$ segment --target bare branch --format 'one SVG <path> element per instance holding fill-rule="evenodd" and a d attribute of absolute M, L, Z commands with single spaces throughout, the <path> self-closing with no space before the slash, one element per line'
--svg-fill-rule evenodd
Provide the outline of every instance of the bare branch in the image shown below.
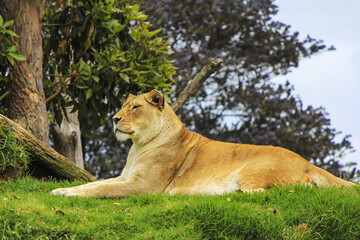
<path fill-rule="evenodd" d="M 50 100 L 51 100 L 61 93 L 62 92 L 65 85 L 75 76 L 76 70 L 74 70 L 65 80 L 63 84 L 63 86 L 59 87 L 59 88 L 55 93 L 45 100 L 46 105 Z"/>
<path fill-rule="evenodd" d="M 196 92 L 211 75 L 212 74 L 221 68 L 222 61 L 213 61 L 210 63 L 201 70 L 191 81 L 180 94 L 179 96 L 172 106 L 173 110 L 176 112 L 178 112 L 189 98 Z"/>
<path fill-rule="evenodd" d="M 9 95 L 10 91 L 6 91 L 1 97 L 0 95 L 0 101 L 1 101 Z"/>
<path fill-rule="evenodd" d="M 58 26 L 64 27 L 69 26 L 74 24 L 74 22 L 67 22 L 69 23 L 61 24 L 43 24 L 43 27 L 47 27 Z"/>

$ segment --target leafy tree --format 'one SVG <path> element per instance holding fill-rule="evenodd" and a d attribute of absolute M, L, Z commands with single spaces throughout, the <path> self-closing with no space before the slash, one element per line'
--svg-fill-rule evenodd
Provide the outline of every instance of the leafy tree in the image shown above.
<path fill-rule="evenodd" d="M 10 38 L 12 37 L 19 38 L 17 34 L 9 29 L 13 25 L 14 21 L 13 20 L 5 21 L 0 14 L 0 101 L 5 100 L 9 93 L 8 88 L 9 90 L 9 73 L 8 75 L 9 68 L 9 64 L 14 65 L 16 59 L 17 60 L 21 61 L 26 59 L 20 54 L 19 54 L 17 46 L 13 44 Z M 5 104 L 0 104 L 0 112 L 8 112 L 8 109 L 6 108 L 9 104 L 8 102 Z"/>
<path fill-rule="evenodd" d="M 77 113 L 75 125 L 81 123 L 81 132 L 85 139 L 93 135 L 121 105 L 121 97 L 126 93 L 135 93 L 148 89 L 157 88 L 167 92 L 171 92 L 172 76 L 175 72 L 175 67 L 165 58 L 169 53 L 169 46 L 164 37 L 158 37 L 160 29 L 150 30 L 150 23 L 146 21 L 147 16 L 140 11 L 138 5 L 129 1 L 101 0 L 88 1 L 84 0 L 52 1 L 48 0 L 44 10 L 42 31 L 44 52 L 39 50 L 37 59 L 45 59 L 41 63 L 45 78 L 39 77 L 44 86 L 47 108 L 50 114 L 50 120 L 55 124 L 62 124 L 73 112 Z M 6 95 L 9 90 L 9 86 L 2 81 L 0 90 L 4 93 L 1 101 L 3 113 L 8 114 L 7 110 L 11 103 Z M 54 145 L 60 142 L 72 146 L 73 142 L 60 138 L 54 139 Z M 9 65 L 3 64 L 1 79 L 6 79 Z M 79 138 L 80 132 L 76 132 L 71 136 Z M 15 24 L 22 25 L 21 20 L 17 19 Z M 8 61 L 2 56 L 0 63 Z M 10 83 L 14 82 L 10 75 Z M 46 127 L 48 123 L 46 119 Z"/>
<path fill-rule="evenodd" d="M 299 33 L 290 31 L 290 26 L 272 19 L 277 12 L 277 7 L 271 0 L 237 1 L 232 0 L 214 1 L 204 0 L 190 1 L 154 0 L 156 1 L 142 1 L 143 8 L 156 28 L 163 28 L 162 33 L 168 36 L 172 43 L 171 47 L 174 52 L 171 56 L 178 71 L 176 78 L 175 92 L 179 93 L 193 76 L 212 58 L 220 58 L 224 61 L 223 68 L 209 80 L 189 102 L 180 114 L 187 127 L 213 139 L 242 143 L 259 144 L 267 144 L 285 147 L 298 153 L 313 163 L 339 175 L 339 159 L 352 148 L 347 135 L 341 141 L 336 140 L 341 133 L 332 128 L 326 110 L 303 105 L 300 98 L 294 96 L 293 87 L 289 83 L 279 84 L 272 83 L 270 79 L 275 75 L 288 73 L 292 68 L 297 67 L 301 59 L 323 51 L 334 50 L 334 47 L 326 47 L 321 40 L 314 39 L 309 36 L 302 40 L 298 38 Z M 108 126 L 94 138 L 87 147 L 88 168 L 99 177 L 104 178 L 119 174 L 126 155 L 127 146 L 122 143 L 116 145 L 116 140 L 110 133 L 110 121 Z M 175 93 L 172 97 L 177 98 Z"/>
<path fill-rule="evenodd" d="M 332 170 L 334 174 L 339 174 L 339 159 L 352 148 L 348 135 L 338 142 L 335 138 L 341 133 L 330 127 L 330 122 L 324 109 L 304 106 L 299 98 L 294 96 L 290 83 L 274 84 L 269 80 L 275 75 L 288 73 L 292 68 L 297 67 L 301 59 L 323 51 L 334 50 L 334 47 L 326 47 L 322 41 L 310 37 L 300 40 L 298 32 L 291 32 L 289 25 L 272 20 L 278 9 L 272 0 L 235 1 L 231 0 L 214 1 L 206 0 L 185 0 L 180 2 L 168 0 L 142 1 L 142 7 L 149 16 L 152 23 L 157 27 L 162 27 L 164 33 L 173 41 L 172 45 L 174 64 L 179 69 L 175 87 L 178 92 L 210 58 L 220 58 L 224 61 L 223 68 L 199 90 L 196 96 L 189 102 L 180 115 L 185 124 L 190 128 L 214 139 L 244 143 L 278 145 L 291 149 L 317 165 Z"/>
<path fill-rule="evenodd" d="M 48 143 L 48 137 L 49 133 L 48 122 L 42 78 L 43 78 L 42 63 L 43 58 L 40 21 L 44 8 L 45 0 L 30 1 L 26 0 L 3 0 L 0 6 L 0 13 L 6 22 L 14 20 L 10 30 L 19 35 L 19 38 L 15 37 L 11 38 L 13 44 L 17 46 L 19 53 L 25 57 L 27 61 L 15 61 L 13 59 L 22 60 L 13 55 L 0 61 L 2 65 L 8 60 L 10 63 L 7 70 L 1 72 L 1 80 L 4 81 L 8 76 L 10 80 L 5 86 L 8 86 L 10 90 L 6 100 L 7 106 L 3 107 L 8 110 L 8 114 L 11 119 L 27 128 L 36 136 L 44 142 Z"/>
<path fill-rule="evenodd" d="M 45 55 L 44 68 L 47 73 L 45 81 L 50 102 L 51 109 L 54 113 L 55 121 L 60 124 L 64 116 L 69 117 L 70 109 L 79 113 L 72 121 L 79 119 L 84 144 L 94 134 L 98 127 L 104 125 L 105 119 L 111 117 L 121 104 L 121 96 L 130 92 L 135 93 L 139 91 L 151 88 L 159 88 L 169 93 L 174 68 L 169 61 L 164 58 L 169 52 L 168 44 L 164 37 L 156 36 L 160 29 L 149 31 L 150 23 L 145 21 L 147 16 L 140 12 L 137 4 L 130 5 L 128 1 L 79 1 L 65 2 L 61 4 L 57 1 L 48 5 L 44 15 L 45 33 L 44 43 Z M 56 139 L 64 139 L 63 135 L 58 136 L 58 131 L 53 131 L 55 149 L 63 149 L 65 155 L 74 145 L 70 140 L 67 148 L 60 147 Z M 61 145 L 66 145 L 67 141 L 60 141 Z M 58 94 L 62 90 L 62 95 Z"/>
<path fill-rule="evenodd" d="M 126 1 L 79 1 L 63 1 L 62 5 L 49 3 L 44 15 L 44 44 L 45 54 L 44 69 L 47 74 L 45 79 L 47 91 L 47 96 L 51 97 L 52 106 L 55 113 L 55 120 L 60 123 L 62 115 L 57 113 L 65 106 L 72 106 L 74 111 L 79 109 L 79 119 L 83 124 L 83 129 L 89 131 L 103 124 L 105 118 L 121 105 L 121 96 L 130 91 L 135 93 L 150 87 L 160 88 L 170 92 L 171 81 L 174 69 L 170 62 L 163 57 L 169 53 L 168 44 L 164 38 L 156 36 L 160 29 L 149 31 L 149 22 L 145 22 L 147 16 L 140 12 L 136 4 L 132 6 Z M 59 87 L 67 97 L 57 95 Z"/>

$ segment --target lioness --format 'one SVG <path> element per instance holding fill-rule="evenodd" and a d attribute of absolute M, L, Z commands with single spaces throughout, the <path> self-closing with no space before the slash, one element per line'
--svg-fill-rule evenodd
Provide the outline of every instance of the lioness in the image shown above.
<path fill-rule="evenodd" d="M 165 192 L 171 194 L 221 194 L 240 190 L 246 192 L 261 191 L 272 186 L 280 186 L 307 183 L 319 186 L 350 186 L 354 184 L 341 179 L 320 168 L 313 165 L 295 153 L 279 147 L 267 146 L 259 146 L 213 141 L 198 134 L 185 129 L 181 121 L 176 115 L 172 109 L 164 100 L 164 96 L 156 90 L 136 96 L 130 95 L 124 103 L 122 109 L 113 117 L 114 129 L 117 138 L 121 141 L 131 138 L 133 143 L 128 155 L 127 162 L 122 172 L 121 176 L 114 178 L 69 188 L 61 188 L 53 190 L 53 194 L 69 196 L 100 197 L 123 197 L 136 194 L 155 194 Z"/>

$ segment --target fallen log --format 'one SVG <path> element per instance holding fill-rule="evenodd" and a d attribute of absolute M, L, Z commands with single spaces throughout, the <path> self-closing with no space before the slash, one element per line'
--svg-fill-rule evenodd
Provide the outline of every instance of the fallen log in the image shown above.
<path fill-rule="evenodd" d="M 77 166 L 75 164 L 65 157 L 56 152 L 56 151 L 47 145 L 42 142 L 22 127 L 3 115 L 0 114 L 0 120 L 1 126 L 7 128 L 15 133 L 19 138 L 22 144 L 26 146 L 27 150 L 32 156 L 32 163 L 35 169 L 42 169 L 46 173 L 45 175 L 60 179 L 74 180 L 76 179 L 87 182 L 96 181 L 96 180 L 91 174 Z"/>

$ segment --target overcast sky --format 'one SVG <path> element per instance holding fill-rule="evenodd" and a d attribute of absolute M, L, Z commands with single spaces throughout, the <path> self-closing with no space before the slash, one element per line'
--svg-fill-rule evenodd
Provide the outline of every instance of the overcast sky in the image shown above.
<path fill-rule="evenodd" d="M 299 32 L 302 40 L 308 34 L 314 38 L 323 40 L 327 46 L 335 45 L 336 50 L 315 55 L 308 59 L 301 60 L 299 67 L 295 69 L 289 74 L 284 77 L 277 78 L 280 81 L 289 80 L 295 87 L 295 92 L 303 100 L 304 104 L 316 107 L 323 106 L 330 115 L 331 122 L 331 126 L 344 134 L 352 134 L 350 140 L 356 151 L 346 156 L 341 163 L 352 162 L 357 162 L 357 168 L 360 169 L 360 16 L 359 12 L 360 6 L 360 0 L 346 0 L 342 1 L 336 0 L 276 0 L 275 4 L 279 6 L 279 12 L 275 19 L 292 26 L 291 30 Z"/>

